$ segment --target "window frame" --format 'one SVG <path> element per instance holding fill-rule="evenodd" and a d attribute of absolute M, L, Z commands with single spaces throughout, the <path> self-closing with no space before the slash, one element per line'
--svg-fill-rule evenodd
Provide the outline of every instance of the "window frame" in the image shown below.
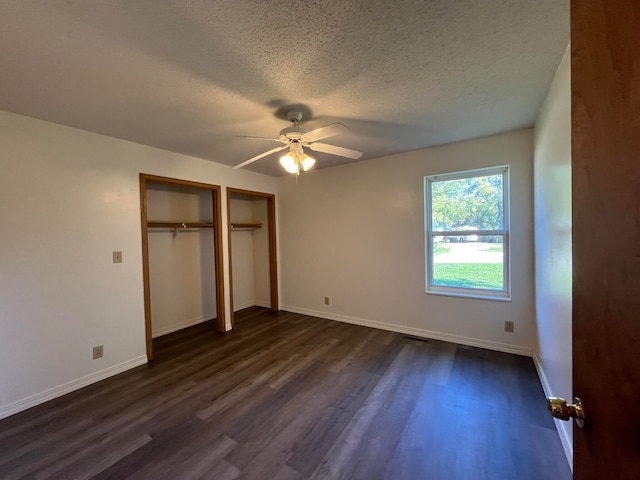
<path fill-rule="evenodd" d="M 424 178 L 425 259 L 425 294 L 431 294 L 504 301 L 511 301 L 511 273 L 510 234 L 510 169 L 508 165 L 490 167 L 426 176 Z M 434 231 L 432 219 L 432 183 L 437 182 L 481 177 L 503 175 L 503 221 L 502 230 L 458 230 Z M 503 239 L 503 289 L 498 290 L 468 287 L 457 287 L 437 285 L 433 284 L 434 270 L 434 237 L 441 236 L 463 236 L 466 235 L 488 236 L 501 235 Z"/>

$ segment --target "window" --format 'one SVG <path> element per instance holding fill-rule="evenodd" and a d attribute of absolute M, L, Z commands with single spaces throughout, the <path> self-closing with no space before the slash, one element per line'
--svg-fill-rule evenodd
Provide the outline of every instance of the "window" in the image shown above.
<path fill-rule="evenodd" d="M 431 293 L 506 300 L 510 299 L 509 260 L 509 166 L 491 168 L 425 177 L 426 292 Z"/>

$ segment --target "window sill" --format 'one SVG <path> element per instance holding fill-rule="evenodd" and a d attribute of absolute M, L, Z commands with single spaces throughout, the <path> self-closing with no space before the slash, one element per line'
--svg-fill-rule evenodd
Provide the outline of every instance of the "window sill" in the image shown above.
<path fill-rule="evenodd" d="M 484 294 L 481 292 L 474 293 L 472 292 L 460 292 L 448 290 L 429 290 L 424 293 L 431 295 L 449 296 L 453 297 L 486 300 L 504 302 L 511 302 L 512 300 L 510 295 L 506 294 L 498 295 L 488 294 Z"/>

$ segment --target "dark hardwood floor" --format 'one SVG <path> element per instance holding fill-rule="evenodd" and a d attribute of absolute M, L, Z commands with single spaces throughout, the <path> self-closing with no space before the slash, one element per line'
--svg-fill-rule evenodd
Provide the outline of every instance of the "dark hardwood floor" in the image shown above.
<path fill-rule="evenodd" d="M 202 324 L 155 340 L 156 361 L 0 421 L 0 478 L 119 479 L 307 479 L 536 479 L 570 480 L 571 474 L 531 359 L 437 341 L 422 341 L 397 334 L 290 313 L 254 308 L 236 314 L 236 331 L 216 335 L 214 325 Z"/>

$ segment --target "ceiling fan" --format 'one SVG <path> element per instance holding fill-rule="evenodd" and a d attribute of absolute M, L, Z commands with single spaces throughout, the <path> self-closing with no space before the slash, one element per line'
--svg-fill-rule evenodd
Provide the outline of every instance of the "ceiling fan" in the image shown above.
<path fill-rule="evenodd" d="M 235 169 L 241 168 L 269 155 L 288 148 L 289 152 L 280 158 L 280 162 L 287 172 L 299 174 L 300 170 L 307 171 L 315 165 L 315 159 L 304 153 L 303 147 L 307 147 L 311 150 L 354 159 L 360 158 L 363 153 L 359 151 L 318 142 L 319 140 L 347 132 L 348 128 L 342 124 L 335 123 L 310 131 L 298 125 L 302 118 L 302 111 L 292 110 L 287 113 L 287 118 L 293 125 L 280 131 L 278 138 L 258 137 L 246 136 L 242 138 L 273 141 L 279 142 L 284 144 L 253 157 L 233 167 Z"/>

